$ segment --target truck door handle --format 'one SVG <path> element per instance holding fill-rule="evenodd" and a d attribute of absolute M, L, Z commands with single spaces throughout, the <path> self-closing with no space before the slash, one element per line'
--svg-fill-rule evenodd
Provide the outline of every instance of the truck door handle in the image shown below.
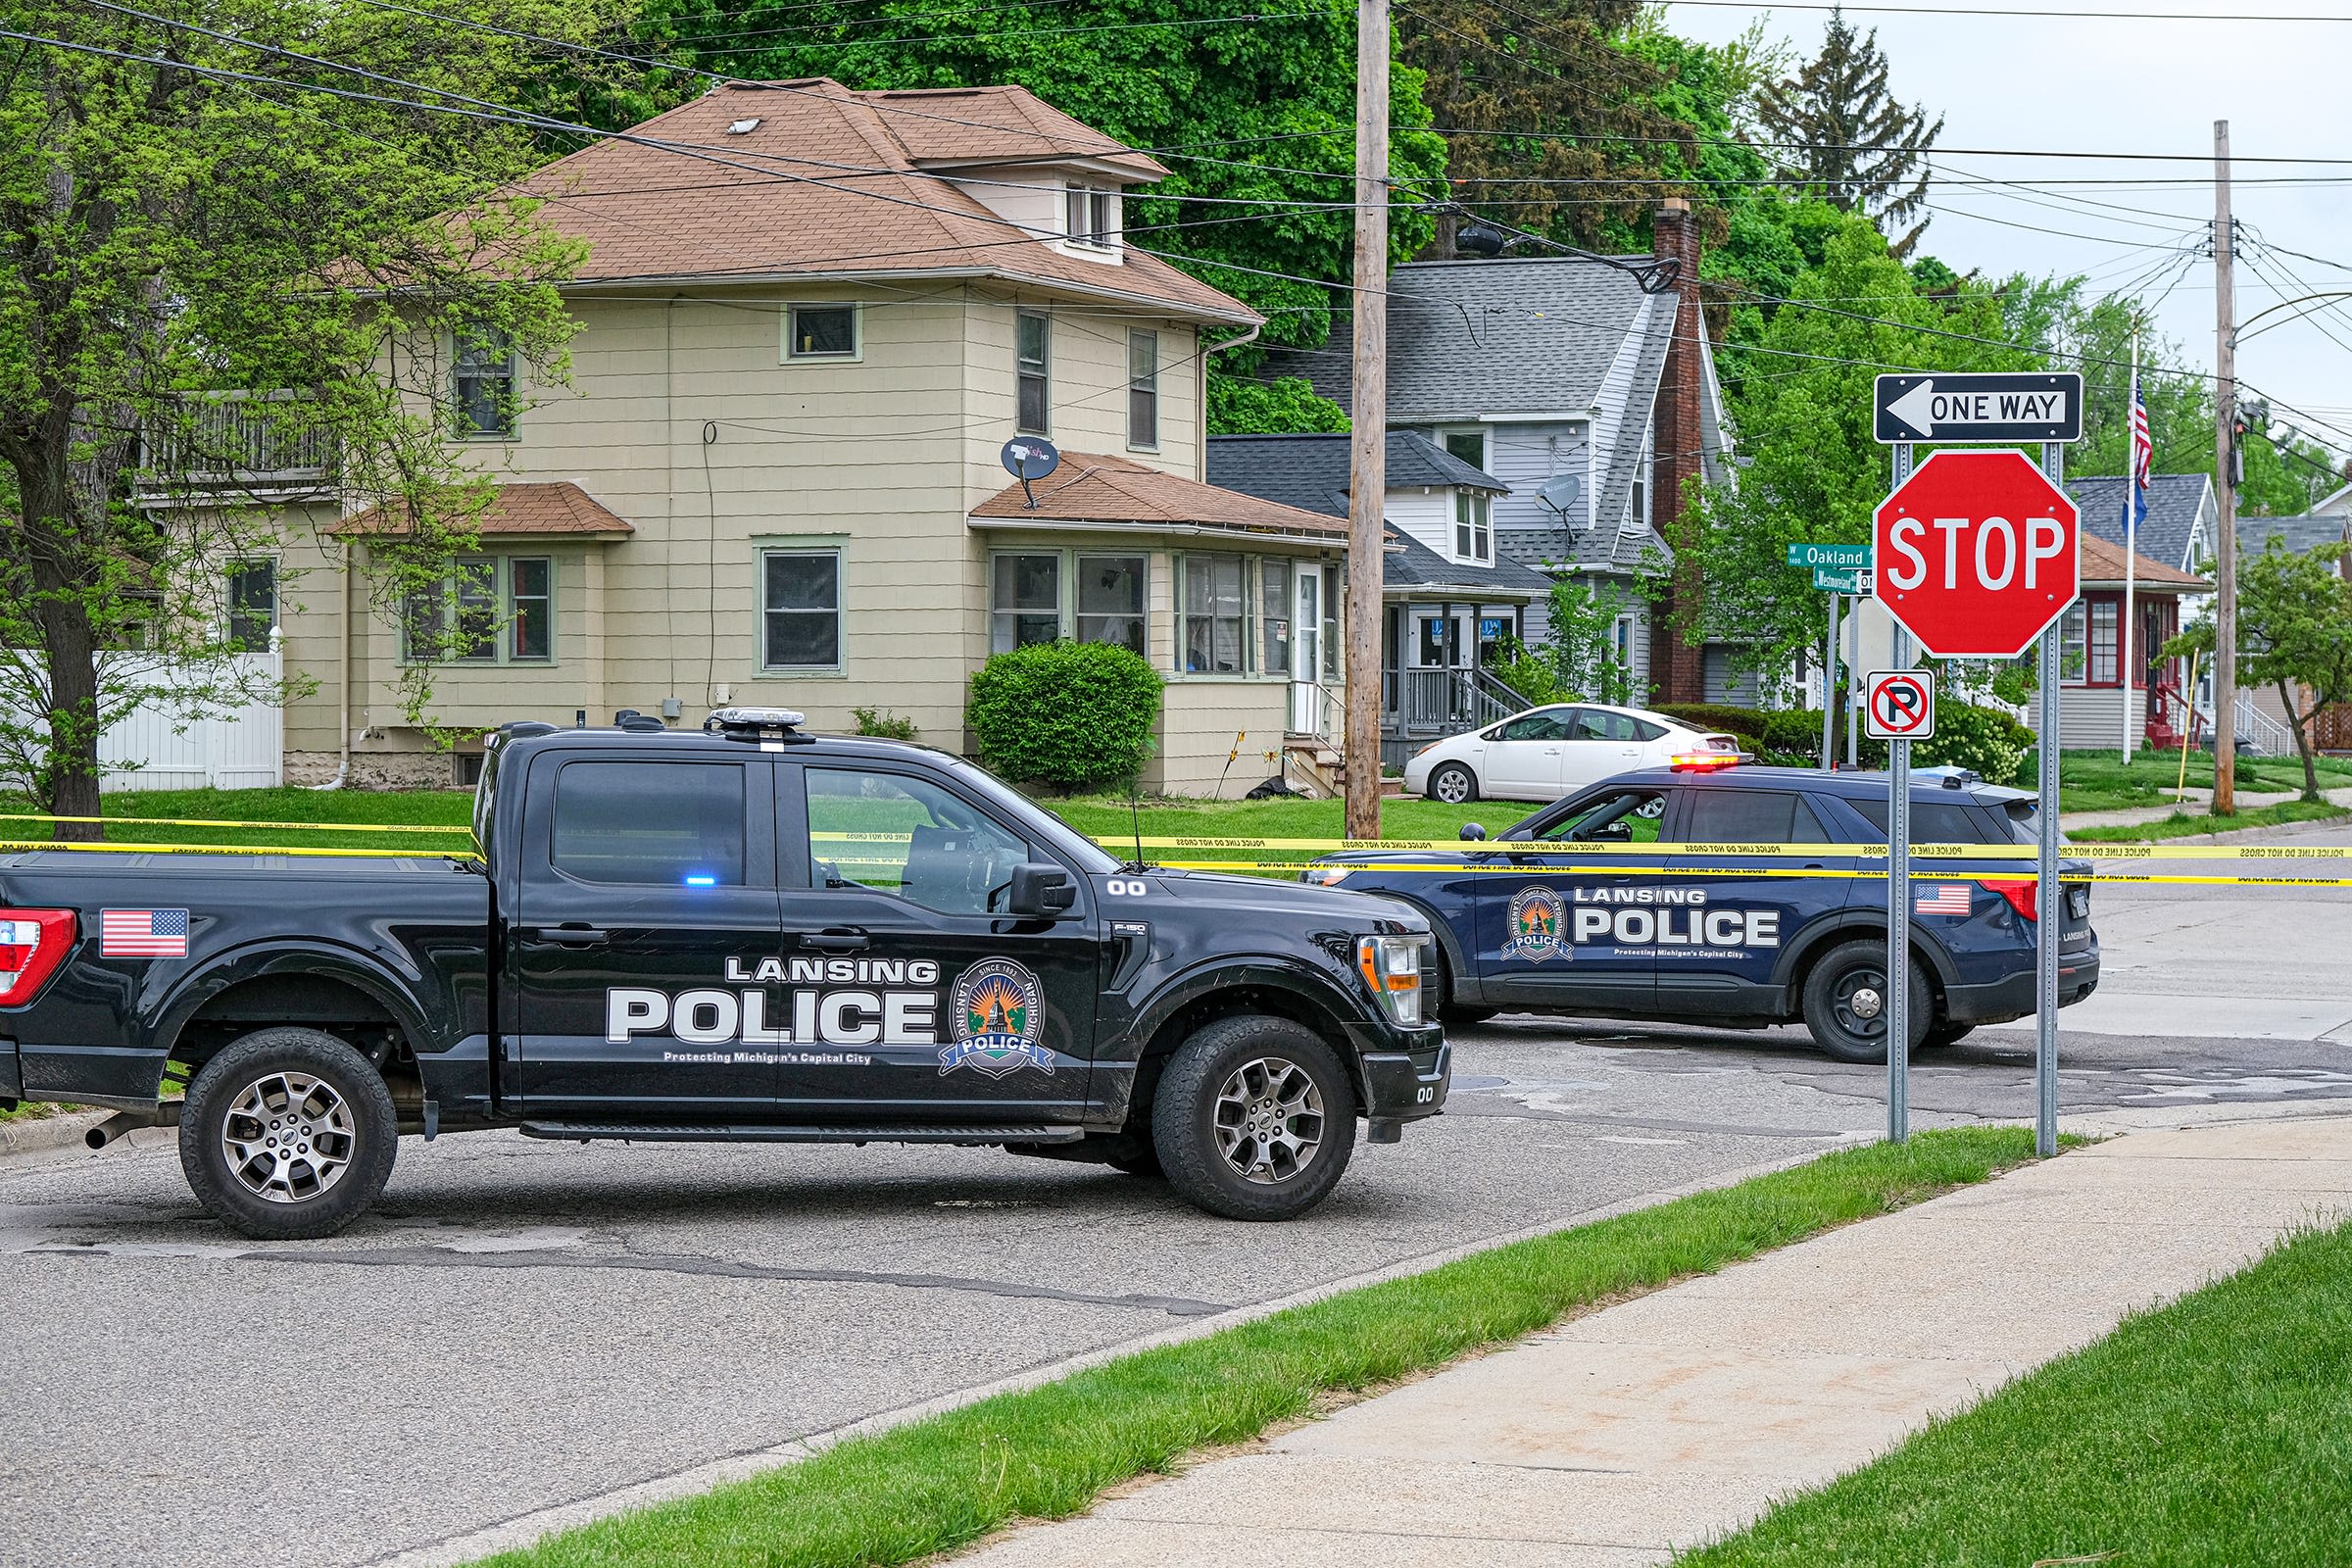
<path fill-rule="evenodd" d="M 868 949 L 870 939 L 864 931 L 841 930 L 802 934 L 798 944 L 805 949 L 829 953 L 848 953 Z"/>
<path fill-rule="evenodd" d="M 590 947 L 606 945 L 610 939 L 607 931 L 582 925 L 573 924 L 562 926 L 534 928 L 532 935 L 539 941 L 573 947 Z"/>

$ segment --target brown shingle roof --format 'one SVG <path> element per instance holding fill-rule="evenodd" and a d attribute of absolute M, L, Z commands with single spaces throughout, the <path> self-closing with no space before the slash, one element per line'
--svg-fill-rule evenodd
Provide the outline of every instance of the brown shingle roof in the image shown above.
<path fill-rule="evenodd" d="M 586 284 L 691 277 L 710 279 L 937 272 L 989 275 L 1162 305 L 1177 314 L 1217 321 L 1255 322 L 1259 318 L 1241 302 L 1130 246 L 1117 266 L 1074 257 L 994 214 L 962 182 L 926 172 L 923 166 L 1023 162 L 1054 158 L 1116 164 L 1131 180 L 1157 179 L 1166 170 L 1012 87 L 945 92 L 853 92 L 828 78 L 785 82 L 726 84 L 632 128 L 630 135 L 662 142 L 603 140 L 533 172 L 520 189 L 548 201 L 541 215 L 551 227 L 591 247 L 573 280 Z M 730 123 L 759 122 L 743 134 L 728 134 Z"/>
<path fill-rule="evenodd" d="M 2085 528 L 2081 531 L 2080 574 L 2082 583 L 2121 586 L 2125 580 L 2126 553 L 2122 546 L 2100 537 Z M 2135 555 L 2133 572 L 2135 584 L 2185 591 L 2212 591 L 2213 585 L 2205 579 L 2159 563 L 2143 555 Z"/>
<path fill-rule="evenodd" d="M 1064 452 L 1055 472 L 1032 483 L 1038 505 L 1028 508 L 1021 484 L 1013 483 L 971 512 L 973 519 L 1041 522 L 1088 522 L 1194 525 L 1312 535 L 1344 542 L 1348 533 L 1348 521 L 1187 479 L 1121 458 Z"/>
<path fill-rule="evenodd" d="M 497 486 L 493 500 L 472 524 L 481 536 L 548 536 L 623 537 L 634 533 L 634 525 L 599 503 L 574 482 L 561 481 L 504 484 Z M 382 507 L 371 507 L 321 529 L 328 535 L 364 535 L 407 532 L 409 524 L 405 510 L 398 523 L 393 523 Z"/>

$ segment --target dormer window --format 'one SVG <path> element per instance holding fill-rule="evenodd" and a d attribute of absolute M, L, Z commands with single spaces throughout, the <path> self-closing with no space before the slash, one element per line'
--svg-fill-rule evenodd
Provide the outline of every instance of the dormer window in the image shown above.
<path fill-rule="evenodd" d="M 1492 498 L 1487 492 L 1458 489 L 1453 492 L 1454 531 L 1454 555 L 1457 564 L 1490 565 L 1494 564 L 1492 517 Z"/>
<path fill-rule="evenodd" d="M 1118 240 L 1114 218 L 1114 192 L 1106 188 L 1071 183 L 1065 188 L 1065 233 L 1070 244 L 1101 250 L 1115 250 Z"/>

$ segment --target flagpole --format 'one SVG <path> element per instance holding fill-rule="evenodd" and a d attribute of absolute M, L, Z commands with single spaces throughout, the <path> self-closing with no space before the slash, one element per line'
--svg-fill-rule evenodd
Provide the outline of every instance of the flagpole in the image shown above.
<path fill-rule="evenodd" d="M 2122 760 L 2128 767 L 2134 752 L 2132 716 L 2132 698 L 2133 687 L 2132 645 L 2135 564 L 2135 527 L 2138 470 L 2137 427 L 2138 408 L 2137 373 L 2138 329 L 2134 318 L 2132 342 L 2131 374 L 2127 405 L 2126 470 L 2123 483 L 2126 566 L 2125 590 L 2121 619 L 2119 667 L 2122 718 Z"/>

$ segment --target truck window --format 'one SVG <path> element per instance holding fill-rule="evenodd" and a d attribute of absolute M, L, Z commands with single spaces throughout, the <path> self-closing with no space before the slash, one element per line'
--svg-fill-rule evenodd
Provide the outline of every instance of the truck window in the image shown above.
<path fill-rule="evenodd" d="M 552 859 L 557 869 L 582 880 L 605 883 L 705 886 L 743 886 L 746 855 L 746 783 L 741 763 L 640 760 L 625 761 L 572 761 L 558 772 L 554 807 Z"/>
<path fill-rule="evenodd" d="M 812 881 L 823 887 L 865 887 L 944 913 L 980 915 L 1002 910 L 1013 869 L 1030 858 L 1027 843 L 956 795 L 924 779 L 890 772 L 811 767 L 805 770 Z"/>

